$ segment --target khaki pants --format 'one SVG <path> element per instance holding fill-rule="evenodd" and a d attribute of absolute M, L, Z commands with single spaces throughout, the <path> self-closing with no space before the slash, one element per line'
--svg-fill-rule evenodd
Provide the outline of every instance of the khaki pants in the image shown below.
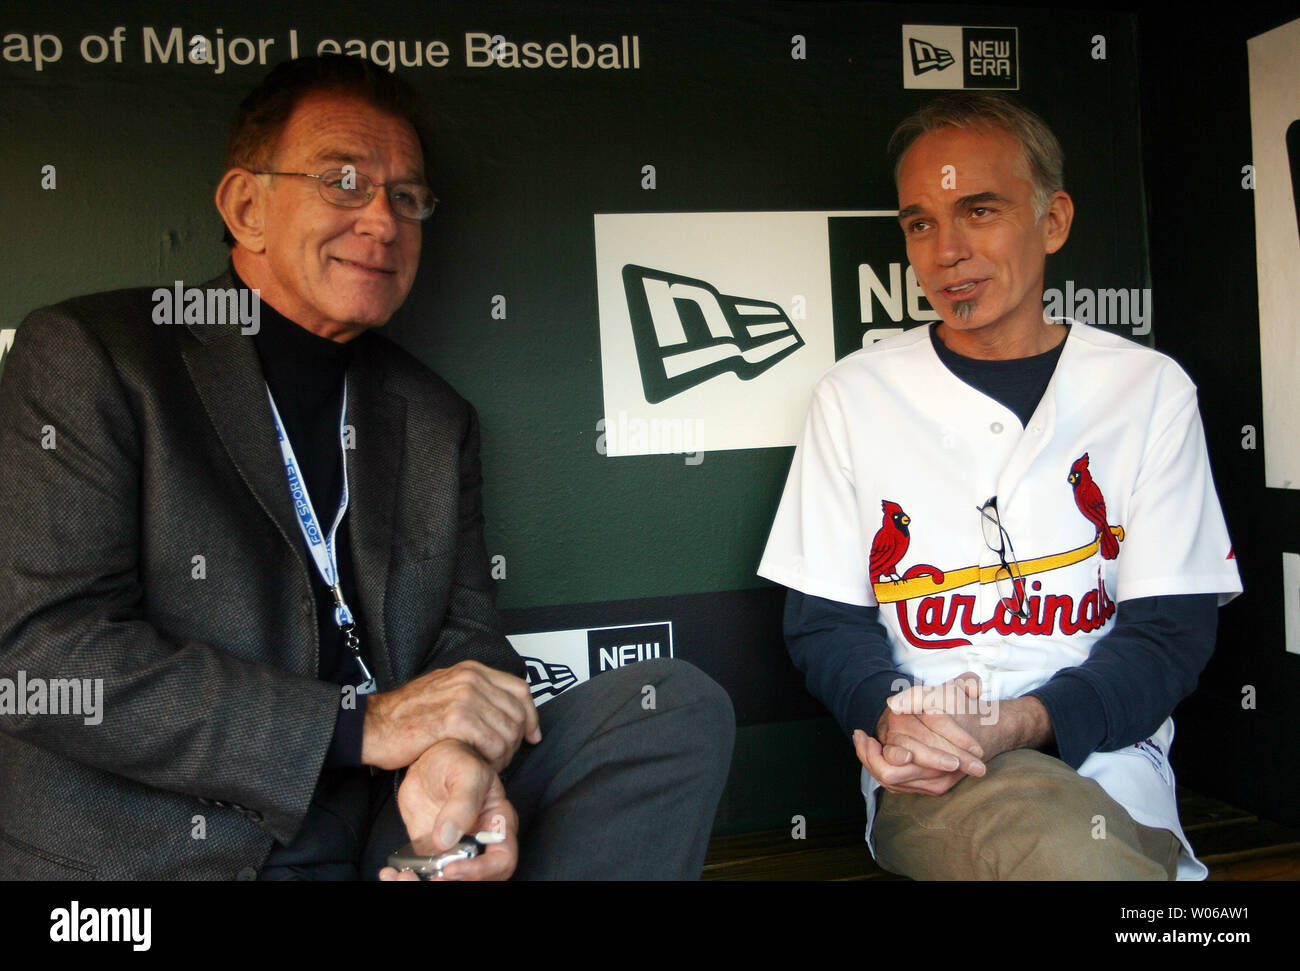
<path fill-rule="evenodd" d="M 988 762 L 985 777 L 967 777 L 942 796 L 877 792 L 877 811 L 873 831 L 877 862 L 886 869 L 919 880 L 1174 880 L 1181 843 L 1168 831 L 1139 824 L 1093 780 L 1083 777 L 1059 760 L 1034 750 L 1020 749 L 1001 754 Z"/>

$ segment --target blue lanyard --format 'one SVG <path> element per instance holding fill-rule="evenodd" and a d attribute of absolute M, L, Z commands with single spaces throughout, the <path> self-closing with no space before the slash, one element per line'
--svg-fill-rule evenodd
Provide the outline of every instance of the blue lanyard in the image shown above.
<path fill-rule="evenodd" d="M 324 582 L 330 589 L 335 601 L 334 619 L 343 635 L 345 645 L 352 654 L 361 671 L 362 683 L 356 687 L 359 695 L 377 692 L 377 683 L 361 656 L 359 639 L 356 635 L 353 615 L 345 600 L 339 577 L 335 540 L 338 528 L 347 511 L 349 500 L 345 435 L 347 403 L 347 389 L 345 381 L 339 423 L 340 445 L 342 456 L 342 485 L 340 505 L 327 535 L 322 532 L 304 480 L 269 386 L 267 392 L 298 522 L 312 560 Z"/>

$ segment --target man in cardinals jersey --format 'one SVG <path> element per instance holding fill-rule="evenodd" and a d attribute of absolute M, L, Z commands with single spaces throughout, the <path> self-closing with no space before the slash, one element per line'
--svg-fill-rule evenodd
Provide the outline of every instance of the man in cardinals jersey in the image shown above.
<path fill-rule="evenodd" d="M 1112 333 L 1043 315 L 1044 260 L 1066 243 L 1074 205 L 1062 188 L 1063 154 L 1043 120 L 1003 97 L 960 93 L 932 102 L 901 124 L 894 134 L 900 223 L 916 278 L 942 320 L 881 341 L 840 361 L 819 381 L 758 573 L 789 588 L 784 627 L 792 657 L 853 742 L 861 763 L 870 846 L 882 866 L 919 879 L 1168 879 L 1204 877 L 1179 824 L 1169 755 L 1173 707 L 1192 690 L 1214 646 L 1217 607 L 1242 590 L 1211 474 L 1193 384 L 1173 360 Z"/>

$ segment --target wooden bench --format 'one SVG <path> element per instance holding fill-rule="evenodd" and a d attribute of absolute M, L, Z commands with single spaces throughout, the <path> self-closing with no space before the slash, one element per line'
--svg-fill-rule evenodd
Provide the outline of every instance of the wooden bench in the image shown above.
<path fill-rule="evenodd" d="M 790 827 L 714 838 L 710 843 L 703 873 L 704 880 L 904 880 L 877 867 L 863 842 L 865 818 L 820 823 L 808 821 L 804 839 L 793 839 Z M 1213 799 L 1179 789 L 1179 812 L 1186 833 L 1200 859 L 1210 868 L 1209 880 L 1300 880 L 1300 830 L 1280 825 Z"/>

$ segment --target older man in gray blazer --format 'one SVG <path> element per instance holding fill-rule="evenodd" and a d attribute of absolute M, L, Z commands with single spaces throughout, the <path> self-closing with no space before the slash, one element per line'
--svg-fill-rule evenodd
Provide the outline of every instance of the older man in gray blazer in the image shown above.
<path fill-rule="evenodd" d="M 410 835 L 447 848 L 464 834 L 493 828 L 506 838 L 444 872 L 449 879 L 698 877 L 735 734 L 730 702 L 714 682 L 683 662 L 652 662 L 603 675 L 536 710 L 494 610 L 483 533 L 475 410 L 427 368 L 375 332 L 406 299 L 417 269 L 422 227 L 435 202 L 425 180 L 426 147 L 412 93 L 394 76 L 357 59 L 324 57 L 281 64 L 240 107 L 216 198 L 232 243 L 230 270 L 189 297 L 146 289 L 93 295 L 34 312 L 19 328 L 0 387 L 0 563 L 0 680 L 41 686 L 71 678 L 103 690 L 95 720 L 0 693 L 0 878 L 396 879 L 383 859 Z"/>

